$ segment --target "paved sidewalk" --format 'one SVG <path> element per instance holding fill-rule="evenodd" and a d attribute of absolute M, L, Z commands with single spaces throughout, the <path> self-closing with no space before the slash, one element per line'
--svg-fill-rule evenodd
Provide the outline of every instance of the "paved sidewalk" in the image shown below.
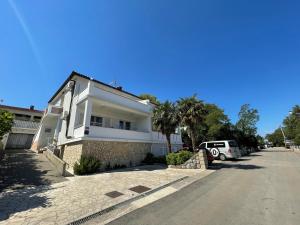
<path fill-rule="evenodd" d="M 59 182 L 66 181 L 66 179 L 60 175 L 52 165 L 45 157 L 43 154 L 38 154 L 30 150 L 20 149 L 14 150 L 5 150 L 5 155 L 2 161 L 0 161 L 0 192 L 6 189 L 7 190 L 9 189 L 14 190 L 28 187 L 32 187 L 42 185 L 48 185 Z"/>
<path fill-rule="evenodd" d="M 116 171 L 103 173 L 89 176 L 73 177 L 68 178 L 68 181 L 45 186 L 31 187 L 14 191 L 7 191 L 0 194 L 0 224 L 58 224 L 66 224 L 82 217 L 96 212 L 139 195 L 138 193 L 128 189 L 140 185 L 153 189 L 184 177 L 196 175 L 202 172 L 201 170 L 190 170 L 168 169 L 158 166 L 145 166 L 132 169 L 127 169 Z M 119 191 L 122 195 L 114 198 L 104 195 L 113 191 Z"/>

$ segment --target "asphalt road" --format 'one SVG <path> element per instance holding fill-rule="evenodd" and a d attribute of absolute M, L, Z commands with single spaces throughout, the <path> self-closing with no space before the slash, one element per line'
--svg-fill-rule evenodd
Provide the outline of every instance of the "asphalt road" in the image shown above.
<path fill-rule="evenodd" d="M 273 149 L 255 153 L 238 161 L 219 163 L 223 168 L 205 178 L 200 180 L 181 190 L 169 196 L 130 213 L 108 224 L 111 225 L 123 225 L 127 224 L 134 225 L 219 225 L 300 225 L 300 153 L 289 152 L 273 148 Z"/>

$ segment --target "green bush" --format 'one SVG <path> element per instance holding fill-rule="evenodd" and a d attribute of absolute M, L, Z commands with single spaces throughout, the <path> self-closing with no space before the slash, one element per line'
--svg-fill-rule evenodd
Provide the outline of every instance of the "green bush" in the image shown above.
<path fill-rule="evenodd" d="M 175 153 L 169 153 L 168 155 L 167 153 L 166 159 L 167 165 L 177 165 L 177 154 Z"/>
<path fill-rule="evenodd" d="M 95 158 L 91 156 L 81 156 L 79 164 L 76 162 L 74 165 L 74 173 L 77 175 L 81 175 L 90 174 L 94 173 L 98 171 L 101 165 L 101 162 Z"/>
<path fill-rule="evenodd" d="M 166 157 L 166 161 L 168 165 L 178 165 L 182 164 L 192 157 L 194 153 L 184 150 L 176 153 L 169 153 Z"/>

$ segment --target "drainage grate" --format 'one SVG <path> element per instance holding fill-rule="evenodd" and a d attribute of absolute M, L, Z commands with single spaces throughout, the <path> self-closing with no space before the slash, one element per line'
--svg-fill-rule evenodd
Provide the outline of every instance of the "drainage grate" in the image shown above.
<path fill-rule="evenodd" d="M 123 195 L 123 193 L 116 191 L 111 191 L 113 192 L 109 192 L 105 194 L 107 196 L 112 198 L 116 198 L 122 195 Z"/>
<path fill-rule="evenodd" d="M 145 192 L 152 189 L 145 186 L 139 185 L 134 187 L 133 187 L 129 189 L 129 190 L 139 193 L 141 193 Z"/>

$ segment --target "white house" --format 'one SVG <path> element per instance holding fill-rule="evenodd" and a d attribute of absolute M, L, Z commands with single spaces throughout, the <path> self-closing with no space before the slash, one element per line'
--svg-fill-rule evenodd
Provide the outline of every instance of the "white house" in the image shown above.
<path fill-rule="evenodd" d="M 155 155 L 163 155 L 167 153 L 166 137 L 160 133 L 152 130 L 152 113 L 155 106 L 148 100 L 143 100 L 133 94 L 126 92 L 120 87 L 114 87 L 75 72 L 72 73 L 48 102 L 48 106 L 42 119 L 41 124 L 32 144 L 32 149 L 38 150 L 50 144 L 55 144 L 60 150 L 59 156 L 71 167 L 78 161 L 81 155 L 92 155 L 100 160 L 105 164 L 114 165 L 124 165 L 129 166 L 139 164 L 144 158 L 147 152 L 151 152 Z M 172 135 L 171 138 L 172 147 L 174 151 L 182 148 L 182 141 L 179 128 L 177 133 Z"/>
<path fill-rule="evenodd" d="M 34 109 L 34 106 L 30 106 L 29 108 L 25 108 L 13 106 L 4 105 L 0 105 L 0 109 L 5 110 L 11 112 L 14 116 L 14 122 L 10 133 L 4 135 L 2 140 L 4 149 L 30 149 L 33 138 L 39 126 L 42 116 L 44 112 L 39 110 Z"/>

